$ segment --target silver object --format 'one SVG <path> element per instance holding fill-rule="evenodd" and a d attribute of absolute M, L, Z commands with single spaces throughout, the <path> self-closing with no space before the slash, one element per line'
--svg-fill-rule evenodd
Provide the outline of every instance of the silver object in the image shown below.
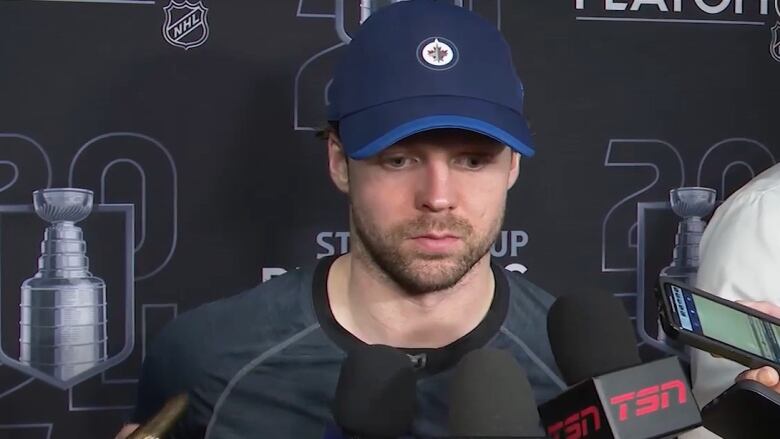
<path fill-rule="evenodd" d="M 682 219 L 678 224 L 672 261 L 669 265 L 661 270 L 660 275 L 677 279 L 684 283 L 691 285 L 695 284 L 699 265 L 699 246 L 706 224 L 701 218 L 710 214 L 714 208 L 716 199 L 716 191 L 710 188 L 698 187 L 682 187 L 670 190 L 670 201 L 672 210 Z M 667 336 L 659 321 L 657 322 L 658 328 L 658 341 L 672 348 L 679 357 L 686 361 L 690 361 L 689 347 Z"/>
<path fill-rule="evenodd" d="M 107 349 L 105 281 L 89 273 L 89 262 L 81 228 L 74 224 L 90 215 L 93 203 L 93 194 L 90 190 L 71 188 L 57 188 L 34 191 L 33 196 L 35 212 L 43 219 L 52 224 L 46 228 L 36 275 L 25 281 L 21 286 L 20 362 L 61 380 L 66 380 L 93 367 L 98 363 L 106 360 Z"/>
<path fill-rule="evenodd" d="M 403 1 L 409 1 L 407 0 L 360 0 L 360 23 L 362 24 L 371 14 L 375 12 L 379 9 L 385 6 Z M 454 0 L 454 4 L 457 6 L 463 7 L 463 0 Z"/>
<path fill-rule="evenodd" d="M 673 253 L 673 259 L 670 265 L 661 270 L 661 275 L 676 278 L 685 283 L 694 284 L 699 266 L 699 247 L 702 235 L 707 223 L 701 219 L 711 213 L 714 208 L 716 199 L 716 190 L 702 187 L 682 187 L 670 190 L 670 201 L 672 209 L 677 215 L 683 218 L 678 225 Z"/>

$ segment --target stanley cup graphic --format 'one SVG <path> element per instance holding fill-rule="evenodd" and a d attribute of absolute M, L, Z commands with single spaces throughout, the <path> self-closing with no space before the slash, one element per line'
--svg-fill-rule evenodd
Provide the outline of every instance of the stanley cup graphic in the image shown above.
<path fill-rule="evenodd" d="M 360 0 L 360 10 L 361 14 L 360 23 L 362 24 L 370 15 L 378 10 L 383 7 L 394 3 L 398 3 L 402 1 L 409 1 L 407 0 Z M 454 0 L 453 4 L 457 6 L 463 7 L 463 0 Z"/>
<path fill-rule="evenodd" d="M 694 284 L 699 265 L 699 246 L 706 224 L 701 218 L 707 216 L 715 207 L 716 190 L 702 187 L 682 187 L 670 190 L 670 199 L 672 210 L 679 216 L 683 218 L 678 225 L 673 253 L 673 259 L 670 265 L 661 270 L 661 275 L 676 278 L 685 283 Z"/>
<path fill-rule="evenodd" d="M 93 367 L 106 359 L 106 302 L 104 281 L 91 275 L 81 228 L 74 224 L 90 215 L 93 203 L 93 193 L 89 190 L 71 188 L 41 189 L 33 193 L 35 213 L 52 224 L 46 228 L 36 275 L 25 281 L 21 286 L 20 362 L 62 380 L 67 380 Z"/>
<path fill-rule="evenodd" d="M 360 0 L 360 8 L 361 14 L 360 23 L 362 24 L 371 14 L 375 12 L 382 7 L 404 0 Z"/>

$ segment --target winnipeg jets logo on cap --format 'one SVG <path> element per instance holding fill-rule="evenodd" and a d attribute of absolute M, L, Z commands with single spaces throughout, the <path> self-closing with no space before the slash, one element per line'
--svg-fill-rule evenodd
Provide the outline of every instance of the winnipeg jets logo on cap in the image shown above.
<path fill-rule="evenodd" d="M 432 37 L 424 40 L 420 43 L 417 50 L 418 58 L 422 65 L 433 70 L 445 70 L 453 67 L 458 62 L 458 52 L 456 46 L 448 39 L 441 37 Z"/>

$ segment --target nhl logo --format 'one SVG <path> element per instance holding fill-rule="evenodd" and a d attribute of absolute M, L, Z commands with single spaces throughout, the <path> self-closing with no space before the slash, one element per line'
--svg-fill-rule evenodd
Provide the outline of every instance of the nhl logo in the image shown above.
<path fill-rule="evenodd" d="M 776 61 L 780 62 L 780 22 L 776 22 L 776 23 L 771 29 L 772 35 L 772 39 L 769 47 L 770 53 L 775 60 Z"/>
<path fill-rule="evenodd" d="M 163 8 L 165 13 L 165 21 L 162 28 L 162 32 L 166 41 L 175 46 L 183 48 L 186 50 L 202 45 L 208 38 L 209 30 L 207 22 L 207 14 L 208 10 L 200 0 L 195 3 L 191 3 L 187 0 L 179 3 L 175 0 L 171 0 L 169 4 Z"/>
<path fill-rule="evenodd" d="M 458 52 L 456 46 L 449 40 L 442 37 L 431 37 L 421 42 L 418 47 L 417 51 L 418 59 L 423 66 L 433 70 L 446 70 L 454 67 L 458 60 Z"/>

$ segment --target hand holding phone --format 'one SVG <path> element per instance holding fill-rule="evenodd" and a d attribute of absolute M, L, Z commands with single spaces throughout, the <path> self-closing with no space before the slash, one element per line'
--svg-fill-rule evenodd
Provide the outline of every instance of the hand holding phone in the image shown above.
<path fill-rule="evenodd" d="M 734 302 L 748 307 L 763 313 L 772 317 L 780 319 L 780 306 L 776 305 L 773 303 L 766 301 L 750 301 L 738 300 Z"/>
<path fill-rule="evenodd" d="M 737 378 L 738 382 L 744 380 L 754 381 L 775 392 L 780 395 L 780 372 L 774 368 L 769 366 L 765 366 L 757 369 L 749 369 L 741 373 Z M 780 307 L 768 301 L 744 301 L 738 300 L 737 303 L 759 311 L 776 318 L 780 318 Z"/>
<path fill-rule="evenodd" d="M 736 361 L 752 369 L 769 366 L 780 370 L 780 319 L 772 315 L 736 302 L 729 301 L 672 279 L 663 277 L 659 281 L 658 295 L 660 316 L 663 329 L 671 337 L 691 346 L 707 351 L 715 355 Z M 764 302 L 748 303 L 766 311 L 780 315 L 780 308 Z"/>
<path fill-rule="evenodd" d="M 749 369 L 743 372 L 737 377 L 737 381 L 755 381 L 779 394 L 780 394 L 780 374 L 776 369 L 769 366 L 765 366 L 757 369 Z"/>

